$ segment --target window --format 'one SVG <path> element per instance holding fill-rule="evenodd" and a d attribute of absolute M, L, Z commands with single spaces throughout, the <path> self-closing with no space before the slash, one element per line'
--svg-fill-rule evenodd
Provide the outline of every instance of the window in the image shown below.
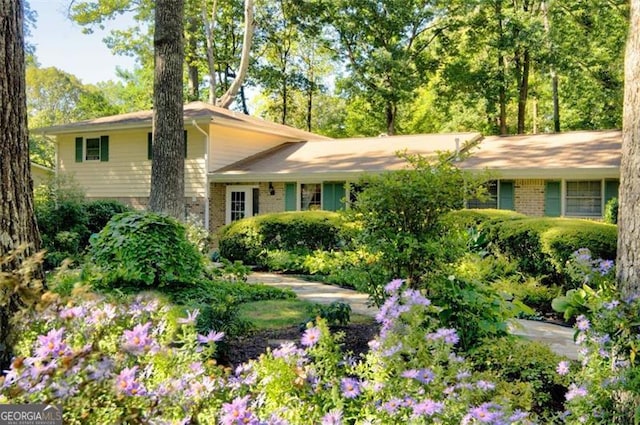
<path fill-rule="evenodd" d="M 301 201 L 300 210 L 318 210 L 322 209 L 322 200 L 321 196 L 322 186 L 321 184 L 304 184 L 304 183 L 300 185 L 301 189 L 301 194 L 300 199 Z"/>
<path fill-rule="evenodd" d="M 85 160 L 89 161 L 92 160 L 100 160 L 100 138 L 86 138 L 85 156 Z"/>
<path fill-rule="evenodd" d="M 85 137 L 75 137 L 75 162 L 92 161 L 96 161 L 105 162 L 109 161 L 109 136 L 104 136 L 83 138 Z"/>
<path fill-rule="evenodd" d="M 566 181 L 565 211 L 565 215 L 570 216 L 591 216 L 600 217 L 602 213 L 602 181 Z"/>
<path fill-rule="evenodd" d="M 487 194 L 487 198 L 480 200 L 476 198 L 467 201 L 467 208 L 472 209 L 481 209 L 490 208 L 494 209 L 498 208 L 498 188 L 497 181 L 491 181 L 486 184 Z"/>

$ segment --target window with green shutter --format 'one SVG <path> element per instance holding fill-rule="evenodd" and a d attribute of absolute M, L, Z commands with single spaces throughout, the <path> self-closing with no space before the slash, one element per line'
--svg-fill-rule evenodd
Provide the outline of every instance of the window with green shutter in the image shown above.
<path fill-rule="evenodd" d="M 499 209 L 510 210 L 515 210 L 515 196 L 514 181 L 504 181 L 500 180 L 499 183 Z"/>
<path fill-rule="evenodd" d="M 86 138 L 80 137 L 75 137 L 75 162 L 92 161 L 98 161 L 105 162 L 109 161 L 109 136 L 103 135 L 104 136 Z"/>
<path fill-rule="evenodd" d="M 547 181 L 545 185 L 545 216 L 550 216 L 555 217 L 561 215 L 561 181 Z"/>
<path fill-rule="evenodd" d="M 108 162 L 109 160 L 109 136 L 101 136 L 100 139 L 100 161 L 103 162 Z"/>
<path fill-rule="evenodd" d="M 604 202 L 605 206 L 612 198 L 614 198 L 618 197 L 619 187 L 619 180 L 615 179 L 617 180 L 605 180 L 604 197 Z"/>
<path fill-rule="evenodd" d="M 285 211 L 295 211 L 297 210 L 296 206 L 297 200 L 296 192 L 297 184 L 295 183 L 285 183 Z"/>
<path fill-rule="evenodd" d="M 83 162 L 84 141 L 82 137 L 76 137 L 75 140 L 75 162 Z"/>

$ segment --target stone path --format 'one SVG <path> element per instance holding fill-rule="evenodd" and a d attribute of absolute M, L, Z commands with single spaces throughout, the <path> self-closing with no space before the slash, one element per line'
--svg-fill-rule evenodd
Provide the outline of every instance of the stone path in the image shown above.
<path fill-rule="evenodd" d="M 335 301 L 345 302 L 351 305 L 352 312 L 373 317 L 377 312 L 377 308 L 367 305 L 368 295 L 356 291 L 322 283 L 307 281 L 291 276 L 260 272 L 253 272 L 248 279 L 249 283 L 262 283 L 271 286 L 293 290 L 297 295 L 301 299 L 322 304 L 329 304 Z M 543 322 L 517 319 L 510 324 L 510 331 L 515 335 L 546 343 L 557 353 L 572 359 L 578 359 L 577 347 L 573 341 L 573 329 Z"/>

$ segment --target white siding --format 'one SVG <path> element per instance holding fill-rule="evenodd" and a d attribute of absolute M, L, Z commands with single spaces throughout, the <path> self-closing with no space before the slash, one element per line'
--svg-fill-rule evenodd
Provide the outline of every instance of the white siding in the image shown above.
<path fill-rule="evenodd" d="M 58 153 L 59 169 L 60 173 L 69 173 L 75 176 L 75 180 L 83 187 L 88 197 L 149 197 L 151 173 L 151 161 L 147 159 L 147 134 L 151 129 L 141 129 L 133 131 L 108 131 L 62 135 L 58 136 L 59 149 Z M 187 150 L 188 156 L 185 162 L 185 196 L 205 197 L 205 163 L 204 159 L 205 143 L 205 136 L 191 126 L 187 126 L 188 145 Z M 75 137 L 98 137 L 103 135 L 109 136 L 109 162 L 94 161 L 75 162 Z"/>

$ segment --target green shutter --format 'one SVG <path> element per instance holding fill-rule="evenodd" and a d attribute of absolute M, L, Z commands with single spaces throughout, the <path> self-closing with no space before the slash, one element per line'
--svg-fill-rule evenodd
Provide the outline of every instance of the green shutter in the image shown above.
<path fill-rule="evenodd" d="M 607 202 L 613 198 L 618 197 L 619 185 L 619 180 L 605 180 L 604 199 L 605 206 Z"/>
<path fill-rule="evenodd" d="M 499 181 L 499 199 L 498 208 L 506 210 L 515 210 L 514 183 L 511 181 Z"/>
<path fill-rule="evenodd" d="M 545 216 L 561 216 L 561 182 L 557 181 L 547 181 L 545 187 Z"/>
<path fill-rule="evenodd" d="M 83 162 L 83 138 L 81 137 L 76 137 L 75 140 L 75 162 Z"/>
<path fill-rule="evenodd" d="M 101 162 L 105 162 L 109 161 L 109 136 L 101 136 L 100 139 L 100 160 Z"/>
<path fill-rule="evenodd" d="M 184 130 L 184 157 L 186 160 L 187 156 L 187 130 Z"/>
<path fill-rule="evenodd" d="M 153 153 L 153 148 L 152 144 L 153 138 L 153 134 L 150 132 L 148 132 L 147 139 L 147 159 L 150 160 L 152 159 Z"/>
<path fill-rule="evenodd" d="M 295 183 L 285 183 L 285 211 L 297 211 L 297 204 L 296 206 L 297 200 L 296 192 L 297 184 Z"/>
<path fill-rule="evenodd" d="M 336 211 L 344 208 L 345 188 L 344 189 L 345 183 L 343 182 L 325 182 L 323 184 L 322 201 L 323 205 L 323 209 L 329 211 Z"/>

